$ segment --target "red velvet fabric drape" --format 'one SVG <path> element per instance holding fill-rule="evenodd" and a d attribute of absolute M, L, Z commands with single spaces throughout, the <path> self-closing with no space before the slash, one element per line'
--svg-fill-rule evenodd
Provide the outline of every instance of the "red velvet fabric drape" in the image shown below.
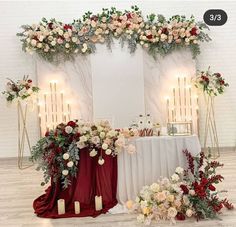
<path fill-rule="evenodd" d="M 111 208 L 117 204 L 116 194 L 117 186 L 117 158 L 109 155 L 103 155 L 105 162 L 102 166 L 98 164 L 98 157 L 90 157 L 89 153 L 86 149 L 80 150 L 80 159 L 78 167 L 78 173 L 77 177 L 72 179 L 72 183 L 67 189 L 63 190 L 60 182 L 55 183 L 51 181 L 51 185 L 46 189 L 45 193 L 39 197 L 33 202 L 33 206 L 36 214 L 40 217 L 49 218 L 83 217 L 88 216 L 95 217 L 102 213 L 105 213 Z M 57 210 L 57 199 L 65 199 L 65 207 L 66 213 L 63 215 L 58 215 Z M 95 195 L 102 196 L 103 208 L 101 211 L 95 211 Z M 80 214 L 74 214 L 74 201 L 79 201 L 80 203 L 81 210 Z"/>

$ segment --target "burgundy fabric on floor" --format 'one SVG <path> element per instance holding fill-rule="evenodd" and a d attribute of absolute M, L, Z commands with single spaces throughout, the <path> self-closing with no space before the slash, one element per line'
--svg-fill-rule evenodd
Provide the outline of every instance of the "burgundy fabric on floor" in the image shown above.
<path fill-rule="evenodd" d="M 106 213 L 110 208 L 114 207 L 117 203 L 116 195 L 117 185 L 117 158 L 112 156 L 103 154 L 105 162 L 102 166 L 98 164 L 98 157 L 90 157 L 89 153 L 86 149 L 80 150 L 80 159 L 78 169 L 78 173 L 77 177 L 72 179 L 72 183 L 67 189 L 63 190 L 60 182 L 55 183 L 51 181 L 51 185 L 46 189 L 45 193 L 36 199 L 33 203 L 33 207 L 36 213 L 39 217 L 50 218 L 82 217 L 89 216 L 95 217 L 102 213 Z M 58 215 L 57 210 L 57 199 L 65 199 L 65 207 L 66 213 L 63 215 Z M 103 203 L 103 208 L 100 212 L 95 210 L 95 195 L 101 195 Z M 80 201 L 81 213 L 77 215 L 74 212 L 74 201 Z"/>

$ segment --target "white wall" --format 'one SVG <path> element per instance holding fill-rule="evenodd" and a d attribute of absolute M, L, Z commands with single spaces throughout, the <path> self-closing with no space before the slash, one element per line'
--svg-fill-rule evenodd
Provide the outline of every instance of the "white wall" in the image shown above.
<path fill-rule="evenodd" d="M 221 146 L 235 146 L 236 140 L 236 98 L 234 92 L 236 89 L 236 78 L 235 74 L 236 70 L 235 58 L 236 48 L 236 2 L 229 2 L 225 1 L 219 2 L 208 2 L 190 1 L 186 2 L 180 1 L 134 1 L 131 3 L 139 5 L 144 14 L 155 12 L 163 14 L 168 17 L 177 14 L 184 14 L 187 16 L 194 14 L 197 19 L 201 20 L 204 13 L 207 9 L 214 8 L 222 8 L 228 13 L 228 21 L 223 27 L 211 27 L 210 34 L 213 40 L 211 43 L 203 44 L 201 48 L 202 54 L 198 56 L 197 65 L 199 69 L 204 69 L 211 65 L 213 70 L 222 72 L 230 85 L 226 94 L 216 99 L 216 117 L 220 143 Z M 73 18 L 79 18 L 84 12 L 89 10 L 96 12 L 105 7 L 115 6 L 121 9 L 127 9 L 131 4 L 129 1 L 120 1 L 89 1 L 71 2 L 67 1 L 63 2 L 28 2 L 19 1 L 17 2 L 0 1 L 0 25 L 1 29 L 0 36 L 0 90 L 2 91 L 6 82 L 5 78 L 8 77 L 15 79 L 21 78 L 25 74 L 29 74 L 35 80 L 35 72 L 34 63 L 31 56 L 26 54 L 21 51 L 21 45 L 18 39 L 15 35 L 19 30 L 20 25 L 38 22 L 42 17 L 51 18 L 55 17 L 59 20 L 71 22 Z M 8 157 L 17 155 L 17 120 L 15 108 L 7 108 L 4 99 L 0 99 L 0 157 Z M 35 114 L 31 114 L 30 123 L 30 133 L 32 144 L 36 141 L 38 137 L 37 123 Z M 201 126 L 203 126 L 204 111 L 202 111 L 201 118 Z"/>

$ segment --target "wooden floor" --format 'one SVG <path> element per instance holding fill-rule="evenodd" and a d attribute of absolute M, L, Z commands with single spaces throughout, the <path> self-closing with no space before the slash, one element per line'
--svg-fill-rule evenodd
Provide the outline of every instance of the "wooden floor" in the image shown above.
<path fill-rule="evenodd" d="M 39 218 L 34 215 L 32 207 L 32 201 L 38 196 L 43 193 L 43 189 L 40 185 L 42 174 L 36 171 L 34 167 L 21 171 L 16 168 L 16 160 L 10 159 L 0 159 L 0 226 L 3 227 L 76 227 L 84 226 L 82 227 L 124 227 L 141 226 L 136 223 L 136 216 L 132 214 L 122 214 L 112 215 L 110 214 L 102 215 L 96 218 L 79 218 L 57 219 L 56 220 Z M 220 159 L 225 165 L 221 172 L 225 178 L 225 181 L 217 189 L 227 189 L 228 193 L 226 194 L 236 206 L 236 152 L 223 152 Z M 222 220 L 213 220 L 196 222 L 194 219 L 182 222 L 178 222 L 176 226 L 192 227 L 195 226 L 213 227 L 217 226 L 226 227 L 236 227 L 236 208 L 234 211 L 228 211 L 224 210 L 222 215 L 220 216 Z M 154 224 L 151 226 L 169 226 L 169 222 L 163 222 L 159 224 Z"/>

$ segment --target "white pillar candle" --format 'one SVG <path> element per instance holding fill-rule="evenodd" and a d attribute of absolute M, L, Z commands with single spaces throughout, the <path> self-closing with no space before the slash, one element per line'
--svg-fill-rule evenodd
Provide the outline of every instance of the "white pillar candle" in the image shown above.
<path fill-rule="evenodd" d="M 75 201 L 74 204 L 75 215 L 76 214 L 80 214 L 80 202 L 79 201 Z"/>
<path fill-rule="evenodd" d="M 59 215 L 64 214 L 65 214 L 65 200 L 63 199 L 59 199 L 57 202 L 58 209 L 58 213 Z"/>
<path fill-rule="evenodd" d="M 102 196 L 95 196 L 95 210 L 98 211 L 102 210 Z"/>

